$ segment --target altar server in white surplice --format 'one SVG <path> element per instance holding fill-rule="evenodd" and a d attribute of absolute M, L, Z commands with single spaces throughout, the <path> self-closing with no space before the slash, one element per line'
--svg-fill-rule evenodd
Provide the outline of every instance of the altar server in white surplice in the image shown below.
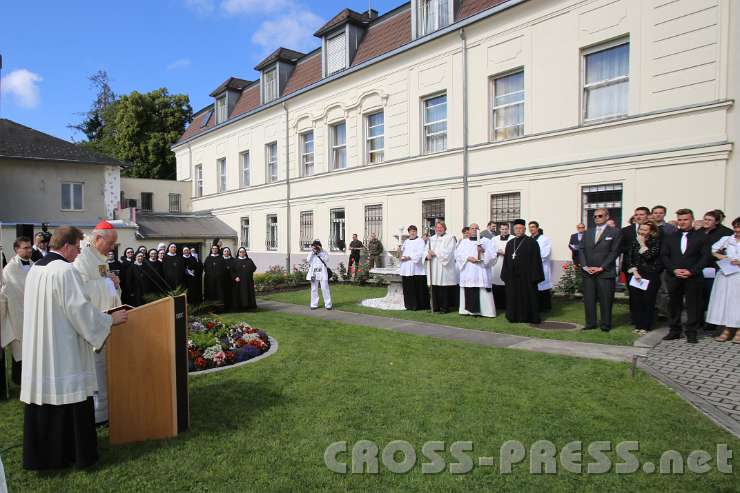
<path fill-rule="evenodd" d="M 113 248 L 117 240 L 117 232 L 108 221 L 100 221 L 91 235 L 84 241 L 80 255 L 76 258 L 73 264 L 81 276 L 83 283 L 83 290 L 94 306 L 100 311 L 105 311 L 121 305 L 121 301 L 118 278 L 108 270 L 107 255 Z M 105 423 L 108 419 L 107 376 L 106 351 L 94 352 L 98 389 L 94 396 L 95 412 L 96 423 Z"/>
<path fill-rule="evenodd" d="M 0 323 L 2 327 L 0 334 L 0 347 L 5 348 L 10 346 L 12 355 L 12 366 L 11 379 L 16 385 L 20 385 L 22 368 L 22 346 L 24 293 L 26 278 L 33 263 L 31 259 L 33 250 L 30 237 L 18 237 L 14 243 L 14 250 L 16 254 L 4 268 L 4 283 L 0 283 Z"/>
<path fill-rule="evenodd" d="M 79 272 L 71 264 L 79 253 L 82 233 L 77 227 L 63 226 L 56 229 L 51 239 L 49 253 L 34 265 L 27 277 L 24 296 L 23 368 L 20 399 L 24 404 L 24 422 L 23 467 L 30 470 L 56 469 L 74 466 L 81 468 L 93 465 L 97 460 L 97 438 L 95 426 L 93 395 L 97 388 L 93 350 L 101 349 L 110 333 L 111 325 L 127 322 L 126 311 L 119 311 L 110 316 L 102 312 L 92 304 L 85 293 Z"/>
<path fill-rule="evenodd" d="M 540 311 L 546 312 L 551 310 L 551 294 L 552 290 L 551 273 L 551 240 L 543 234 L 537 221 L 530 221 L 529 228 L 531 237 L 536 240 L 539 245 L 545 279 L 538 284 L 539 306 Z"/>
<path fill-rule="evenodd" d="M 457 308 L 459 301 L 458 272 L 455 260 L 455 250 L 457 242 L 454 236 L 448 233 L 445 223 L 440 221 L 435 226 L 435 235 L 431 236 L 426 248 L 427 281 L 431 288 L 432 311 L 446 313 Z"/>
<path fill-rule="evenodd" d="M 492 286 L 495 305 L 498 310 L 502 311 L 506 309 L 506 289 L 504 281 L 501 278 L 501 271 L 503 266 L 506 247 L 512 237 L 510 234 L 510 226 L 507 224 L 501 224 L 499 228 L 500 236 L 494 236 L 492 240 L 495 249 L 497 253 L 497 261 L 492 267 Z"/>
<path fill-rule="evenodd" d="M 426 252 L 426 245 L 423 239 L 417 236 L 418 231 L 416 226 L 410 225 L 407 230 L 410 236 L 403 242 L 401 247 L 400 266 L 399 270 L 402 282 L 405 310 L 426 310 L 430 308 L 426 274 L 424 263 Z"/>
<path fill-rule="evenodd" d="M 466 315 L 478 315 L 486 317 L 496 317 L 496 312 L 491 285 L 492 281 L 491 268 L 497 261 L 497 254 L 491 241 L 485 238 L 479 238 L 478 224 L 472 223 L 470 227 L 470 237 L 459 241 L 456 251 L 456 263 L 460 273 L 459 278 L 460 294 L 459 313 Z"/>

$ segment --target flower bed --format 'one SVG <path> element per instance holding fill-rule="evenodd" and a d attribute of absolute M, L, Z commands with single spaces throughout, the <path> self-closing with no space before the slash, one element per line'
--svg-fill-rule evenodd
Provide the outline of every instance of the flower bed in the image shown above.
<path fill-rule="evenodd" d="M 246 323 L 226 324 L 218 319 L 198 318 L 191 318 L 189 325 L 188 352 L 188 364 L 190 373 L 227 366 L 243 362 L 259 356 L 268 351 L 271 345 L 270 339 L 265 332 L 252 327 Z"/>

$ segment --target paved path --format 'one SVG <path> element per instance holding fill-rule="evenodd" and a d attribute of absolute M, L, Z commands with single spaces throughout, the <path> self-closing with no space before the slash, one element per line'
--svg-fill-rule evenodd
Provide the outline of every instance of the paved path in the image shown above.
<path fill-rule="evenodd" d="M 464 341 L 477 344 L 563 355 L 631 363 L 635 354 L 644 355 L 646 350 L 638 347 L 622 346 L 535 338 L 433 324 L 393 318 L 333 310 L 329 311 L 323 309 L 311 310 L 306 306 L 262 300 L 259 307 L 296 315 L 307 316 L 351 324 L 361 325 L 400 332 L 428 336 L 443 339 Z"/>
<path fill-rule="evenodd" d="M 644 370 L 671 388 L 715 422 L 740 438 L 740 345 L 727 342 L 719 343 L 707 336 L 700 336 L 698 344 L 687 344 L 685 339 L 670 341 L 662 341 L 650 350 L 640 366 Z"/>

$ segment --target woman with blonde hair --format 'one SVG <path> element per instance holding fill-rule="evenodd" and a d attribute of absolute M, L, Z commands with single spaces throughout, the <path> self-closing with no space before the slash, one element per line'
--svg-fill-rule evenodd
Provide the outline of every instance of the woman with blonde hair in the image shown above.
<path fill-rule="evenodd" d="M 715 339 L 721 343 L 732 339 L 733 343 L 740 344 L 740 291 L 740 272 L 730 272 L 740 267 L 740 216 L 732 222 L 734 234 L 723 237 L 711 246 L 711 250 L 714 257 L 719 260 L 715 281 L 712 289 L 707 317 L 707 322 L 719 326 L 725 326 L 723 333 Z"/>

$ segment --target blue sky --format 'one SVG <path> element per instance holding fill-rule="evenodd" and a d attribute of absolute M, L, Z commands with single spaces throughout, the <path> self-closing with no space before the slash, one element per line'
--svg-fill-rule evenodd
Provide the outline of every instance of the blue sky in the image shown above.
<path fill-rule="evenodd" d="M 100 69 L 108 71 L 116 94 L 124 94 L 136 90 L 143 92 L 165 86 L 171 93 L 189 94 L 194 111 L 211 102 L 207 95 L 229 76 L 256 79 L 253 68 L 263 57 L 279 46 L 308 51 L 318 46 L 319 40 L 311 34 L 325 22 L 345 7 L 361 12 L 368 9 L 369 0 L 129 0 L 121 2 L 81 0 L 24 2 L 15 0 L 0 0 L 0 52 L 3 58 L 0 116 L 68 140 L 81 140 L 84 136 L 67 128 L 67 124 L 80 122 L 79 113 L 87 111 L 94 96 L 87 77 Z M 382 14 L 405 2 L 401 0 L 372 0 L 372 7 Z"/>

